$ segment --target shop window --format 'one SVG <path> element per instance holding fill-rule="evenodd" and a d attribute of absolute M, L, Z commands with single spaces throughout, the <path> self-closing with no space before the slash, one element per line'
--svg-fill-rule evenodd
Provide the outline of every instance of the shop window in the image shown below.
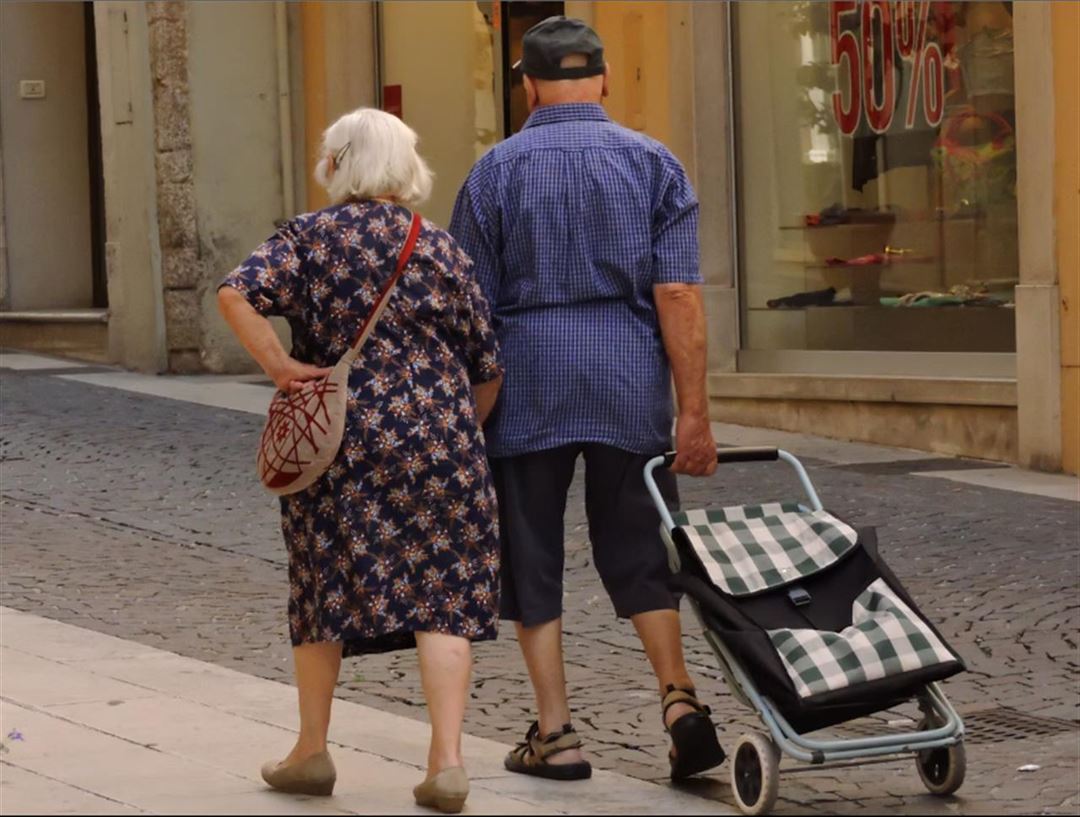
<path fill-rule="evenodd" d="M 734 11 L 735 74 L 742 327 L 743 349 L 902 352 L 1015 352 L 1014 288 L 1018 271 L 1012 9 L 1008 2 L 928 2 L 924 0 L 835 0 L 831 2 L 739 3 Z"/>

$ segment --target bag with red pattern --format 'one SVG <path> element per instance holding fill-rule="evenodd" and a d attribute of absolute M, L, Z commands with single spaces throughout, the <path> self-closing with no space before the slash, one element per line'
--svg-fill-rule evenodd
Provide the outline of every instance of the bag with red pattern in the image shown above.
<path fill-rule="evenodd" d="M 271 402 L 259 445 L 257 457 L 257 471 L 264 488 L 277 495 L 286 495 L 298 492 L 313 484 L 333 462 L 341 446 L 347 410 L 348 381 L 351 367 L 361 348 L 371 334 L 388 303 L 390 295 L 412 253 L 420 230 L 421 218 L 414 213 L 408 236 L 398 257 L 396 269 L 350 348 L 340 359 L 329 374 L 306 385 L 302 390 L 292 393 L 276 392 Z"/>

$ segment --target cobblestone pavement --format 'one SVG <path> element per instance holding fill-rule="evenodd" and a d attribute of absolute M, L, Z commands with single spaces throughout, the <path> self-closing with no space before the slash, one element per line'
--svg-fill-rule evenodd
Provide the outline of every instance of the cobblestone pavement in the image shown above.
<path fill-rule="evenodd" d="M 44 372 L 0 372 L 0 501 L 2 552 L 1 604 L 276 680 L 290 680 L 291 665 L 284 612 L 287 584 L 275 502 L 254 485 L 251 469 L 260 417 L 58 379 Z M 1077 813 L 1080 808 L 1080 696 L 1078 692 L 1080 613 L 1080 504 L 909 475 L 905 467 L 841 466 L 805 460 L 826 506 L 855 523 L 878 525 L 883 556 L 969 664 L 970 671 L 946 683 L 946 692 L 972 725 L 995 713 L 1015 720 L 1016 712 L 1043 718 L 1003 741 L 975 730 L 968 745 L 968 780 L 957 797 L 939 800 L 926 796 L 910 759 L 851 768 L 817 769 L 782 775 L 778 813 Z M 566 652 L 575 716 L 596 765 L 649 780 L 662 778 L 666 766 L 658 698 L 645 658 L 628 623 L 615 620 L 590 563 L 579 481 L 567 514 Z M 531 719 L 531 692 L 510 627 L 498 641 L 479 646 L 468 732 L 508 743 L 516 741 Z M 415 655 L 405 652 L 347 662 L 340 697 L 423 719 Z M 730 504 L 789 497 L 799 487 L 782 464 L 726 466 L 713 481 L 682 481 L 684 505 Z M 685 616 L 687 654 L 700 691 L 723 725 L 726 745 L 757 722 L 732 700 L 691 616 Z M 690 783 L 691 791 L 730 803 L 726 763 L 716 774 Z"/>

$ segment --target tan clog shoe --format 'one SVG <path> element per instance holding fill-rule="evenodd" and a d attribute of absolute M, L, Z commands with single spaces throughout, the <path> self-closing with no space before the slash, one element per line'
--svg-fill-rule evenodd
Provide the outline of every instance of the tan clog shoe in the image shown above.
<path fill-rule="evenodd" d="M 416 786 L 413 791 L 416 803 L 420 806 L 434 808 L 443 813 L 456 814 L 461 811 L 469 792 L 469 783 L 464 767 L 452 767 L 443 770 L 431 778 Z"/>
<path fill-rule="evenodd" d="M 272 761 L 263 765 L 261 773 L 266 783 L 276 790 L 284 792 L 320 796 L 328 796 L 332 794 L 336 779 L 336 770 L 328 752 L 324 751 L 310 757 L 303 761 L 286 765 Z"/>

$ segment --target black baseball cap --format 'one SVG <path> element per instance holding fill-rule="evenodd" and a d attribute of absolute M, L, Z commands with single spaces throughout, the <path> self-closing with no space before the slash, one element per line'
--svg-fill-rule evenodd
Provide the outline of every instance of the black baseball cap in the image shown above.
<path fill-rule="evenodd" d="M 525 33 L 522 40 L 522 58 L 512 67 L 521 69 L 523 74 L 537 79 L 550 80 L 577 79 L 604 74 L 605 66 L 602 42 L 594 30 L 581 20 L 562 16 L 552 16 L 536 24 Z M 582 53 L 587 59 L 587 65 L 563 68 L 560 63 L 565 56 Z"/>

